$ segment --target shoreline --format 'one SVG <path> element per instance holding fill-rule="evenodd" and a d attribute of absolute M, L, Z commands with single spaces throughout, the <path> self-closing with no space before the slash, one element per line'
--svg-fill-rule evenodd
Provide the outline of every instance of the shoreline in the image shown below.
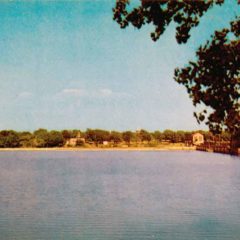
<path fill-rule="evenodd" d="M 196 147 L 192 147 L 178 146 L 175 147 L 173 146 L 169 147 L 128 147 L 124 148 L 120 147 L 112 148 L 99 148 L 95 147 L 91 148 L 75 148 L 71 147 L 67 148 L 62 147 L 50 148 L 0 148 L 0 152 L 9 151 L 47 151 L 45 152 L 50 151 L 192 151 L 196 150 Z"/>

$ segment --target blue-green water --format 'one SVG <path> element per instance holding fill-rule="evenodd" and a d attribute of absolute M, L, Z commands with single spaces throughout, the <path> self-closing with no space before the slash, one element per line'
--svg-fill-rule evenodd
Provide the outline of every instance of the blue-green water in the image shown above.
<path fill-rule="evenodd" d="M 61 239 L 72 240 L 145 240 L 149 239 L 156 240 L 193 240 L 197 239 L 222 240 L 240 240 L 240 158 L 226 155 L 198 152 L 91 152 L 0 152 L 0 240 L 57 240 Z"/>

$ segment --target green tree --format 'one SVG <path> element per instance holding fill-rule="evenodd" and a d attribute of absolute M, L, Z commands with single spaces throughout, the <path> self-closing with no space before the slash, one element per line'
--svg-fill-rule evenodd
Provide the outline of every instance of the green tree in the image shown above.
<path fill-rule="evenodd" d="M 34 137 L 32 133 L 28 132 L 24 131 L 26 132 L 22 132 L 18 133 L 19 139 L 19 143 L 20 147 L 33 147 L 34 143 Z"/>
<path fill-rule="evenodd" d="M 184 137 L 184 143 L 188 145 L 192 145 L 192 136 L 193 132 L 185 132 Z M 204 138 L 205 140 L 205 135 Z"/>
<path fill-rule="evenodd" d="M 59 147 L 63 146 L 64 142 L 64 139 L 61 132 L 56 131 L 52 130 L 54 131 L 50 131 L 48 134 L 47 145 L 49 147 Z"/>
<path fill-rule="evenodd" d="M 113 19 L 119 24 L 121 28 L 125 28 L 130 24 L 139 29 L 146 24 L 153 24 L 155 28 L 155 31 L 151 33 L 151 37 L 154 41 L 158 40 L 160 36 L 164 33 L 167 27 L 173 22 L 175 23 L 176 27 L 176 38 L 179 43 L 186 43 L 190 36 L 189 31 L 194 27 L 198 25 L 201 17 L 211 8 L 215 5 L 221 5 L 225 0 L 218 0 L 212 1 L 204 0 L 200 1 L 186 0 L 185 1 L 179 0 L 141 0 L 141 5 L 132 9 L 128 7 L 131 1 L 127 0 L 117 0 L 115 8 L 113 10 Z"/>
<path fill-rule="evenodd" d="M 71 138 L 71 131 L 67 130 L 64 130 L 61 132 L 64 139 L 66 140 L 70 138 Z"/>
<path fill-rule="evenodd" d="M 1 132 L 0 130 L 0 147 L 2 148 L 6 147 L 6 139 L 9 133 L 10 132 L 6 130 L 2 130 Z"/>
<path fill-rule="evenodd" d="M 107 131 L 99 129 L 94 129 L 96 130 L 91 129 L 87 129 L 87 131 L 85 133 L 85 137 L 87 142 L 94 142 L 98 147 L 98 145 L 103 143 L 103 141 L 108 141 L 109 139 L 110 134 L 109 131 Z"/>
<path fill-rule="evenodd" d="M 171 129 L 167 129 L 163 132 L 164 140 L 166 140 L 171 142 L 175 142 L 175 135 L 174 131 L 170 130 Z"/>
<path fill-rule="evenodd" d="M 147 131 L 143 129 L 141 129 L 139 133 L 139 137 L 141 142 L 147 141 L 148 142 L 152 141 L 151 140 L 151 134 Z"/>
<path fill-rule="evenodd" d="M 122 134 L 119 132 L 115 131 L 111 131 L 109 138 L 109 140 L 114 142 L 114 144 L 117 144 L 121 142 L 122 140 Z"/>
<path fill-rule="evenodd" d="M 184 142 L 185 140 L 185 132 L 181 130 L 177 131 L 176 130 L 175 137 L 175 142 Z"/>
<path fill-rule="evenodd" d="M 232 136 L 236 138 L 239 134 L 240 124 L 240 106 L 239 102 L 240 94 L 240 41 L 239 37 L 240 31 L 240 18 L 238 15 L 236 19 L 232 24 L 230 28 L 216 31 L 212 39 L 198 49 L 197 54 L 197 61 L 189 63 L 187 67 L 175 70 L 175 80 L 179 83 L 184 85 L 193 101 L 193 105 L 202 104 L 207 108 L 202 112 L 194 114 L 198 122 L 204 121 L 212 132 L 218 133 L 224 129 L 229 130 Z M 198 25 L 201 17 L 211 8 L 215 5 L 221 5 L 225 0 L 206 1 L 208 0 L 197 1 L 167 0 L 141 0 L 140 5 L 132 9 L 128 7 L 130 1 L 126 0 L 117 0 L 115 8 L 113 10 L 113 19 L 123 28 L 131 24 L 135 27 L 140 28 L 145 24 L 153 24 L 156 30 L 150 35 L 155 42 L 162 35 L 171 22 L 176 23 L 176 38 L 179 43 L 186 43 L 190 36 L 190 30 Z"/>
<path fill-rule="evenodd" d="M 154 131 L 152 135 L 153 135 L 154 139 L 155 139 L 159 142 L 161 142 L 163 138 L 163 134 L 159 131 Z"/>
<path fill-rule="evenodd" d="M 33 134 L 35 138 L 35 146 L 38 147 L 48 147 L 48 143 L 49 135 L 47 130 L 45 129 L 41 129 L 41 128 L 35 131 L 34 132 Z"/>
<path fill-rule="evenodd" d="M 240 27 L 236 32 L 234 29 L 235 24 L 232 24 L 232 30 L 225 29 L 215 33 L 211 41 L 197 49 L 197 62 L 189 62 L 188 66 L 182 69 L 175 69 L 175 77 L 176 81 L 185 86 L 195 106 L 203 103 L 208 108 L 199 113 L 195 113 L 198 122 L 206 120 L 206 124 L 209 126 L 210 130 L 216 133 L 220 133 L 224 128 L 234 134 L 238 132 L 240 128 L 240 59 L 240 44 L 239 35 Z M 231 36 L 232 40 L 229 40 L 228 33 L 236 34 Z"/>
<path fill-rule="evenodd" d="M 12 130 L 4 130 L 0 132 L 0 147 L 7 148 L 12 148 L 19 147 L 20 145 L 18 133 Z"/>
<path fill-rule="evenodd" d="M 130 146 L 130 142 L 132 141 L 134 137 L 134 133 L 130 131 L 126 131 L 122 133 L 122 137 L 124 141 L 129 145 L 127 146 Z"/>
<path fill-rule="evenodd" d="M 81 135 L 81 131 L 77 129 L 75 129 L 71 131 L 71 136 L 72 138 L 76 138 L 80 133 Z"/>

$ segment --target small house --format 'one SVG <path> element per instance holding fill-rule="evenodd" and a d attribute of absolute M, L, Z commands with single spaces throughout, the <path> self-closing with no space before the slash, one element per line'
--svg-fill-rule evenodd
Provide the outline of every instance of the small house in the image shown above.
<path fill-rule="evenodd" d="M 107 141 L 103 141 L 103 145 L 106 146 L 110 145 L 109 144 L 109 142 Z"/>
<path fill-rule="evenodd" d="M 80 142 L 83 143 L 85 143 L 85 139 L 81 137 L 80 131 L 75 138 L 69 138 L 66 142 L 66 146 L 73 147 L 77 146 Z"/>
<path fill-rule="evenodd" d="M 199 145 L 204 143 L 204 136 L 200 133 L 194 133 L 192 136 L 192 141 L 193 145 Z"/>

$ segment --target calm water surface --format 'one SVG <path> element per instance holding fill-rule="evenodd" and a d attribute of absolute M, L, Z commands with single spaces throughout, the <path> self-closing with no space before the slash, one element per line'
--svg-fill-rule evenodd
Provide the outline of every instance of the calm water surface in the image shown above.
<path fill-rule="evenodd" d="M 192 240 L 199 239 L 220 240 L 224 239 L 235 240 L 240 240 L 240 158 L 226 155 L 198 152 L 65 152 L 0 152 L 0 240 L 7 240 L 98 240 L 150 240 Z"/>

